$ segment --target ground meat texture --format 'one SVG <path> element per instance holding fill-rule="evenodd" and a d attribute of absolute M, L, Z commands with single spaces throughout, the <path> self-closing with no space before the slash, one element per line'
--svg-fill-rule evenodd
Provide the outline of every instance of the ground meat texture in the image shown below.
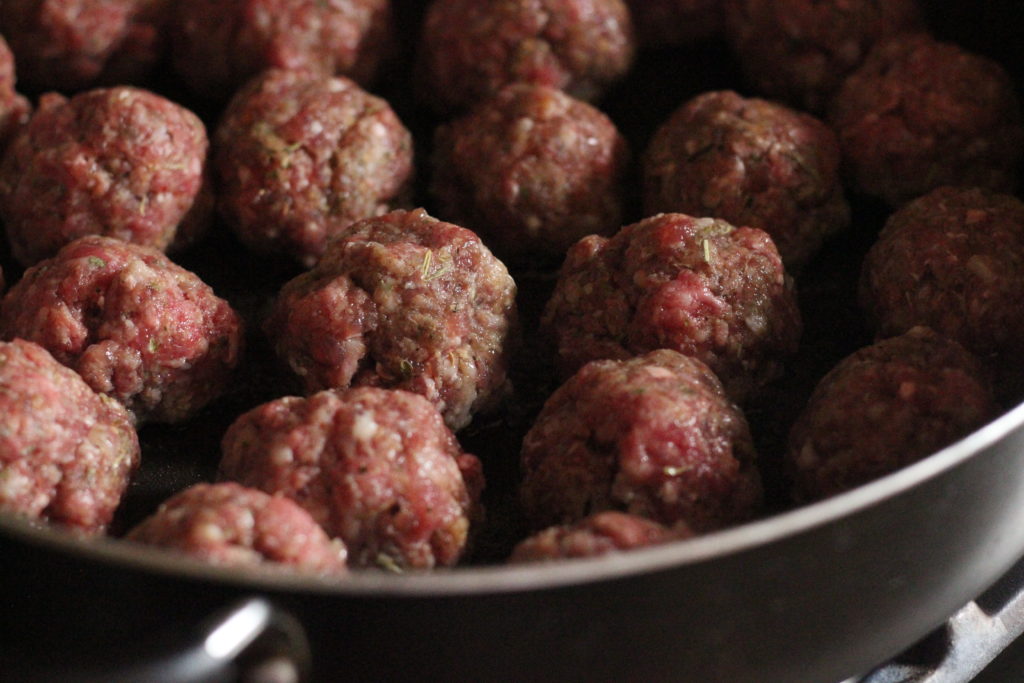
<path fill-rule="evenodd" d="M 385 101 L 366 92 L 348 78 L 325 76 L 314 72 L 271 69 L 255 79 L 237 94 L 220 122 L 215 138 L 215 166 L 220 182 L 220 209 L 243 243 L 259 251 L 288 253 L 310 268 L 323 253 L 330 238 L 356 220 L 385 213 L 407 197 L 413 169 L 412 136 Z"/>
<path fill-rule="evenodd" d="M 113 84 L 138 82 L 145 78 L 163 54 L 165 26 L 171 0 L 4 0 L 0 22 L 0 31 L 8 40 L 18 60 L 19 76 L 26 86 L 34 90 L 76 91 L 100 83 Z"/>
<path fill-rule="evenodd" d="M 128 412 L 116 401 L 95 393 L 76 373 L 60 364 L 44 349 L 33 343 L 20 339 L 0 344 L 0 512 L 48 521 L 71 530 L 87 534 L 101 533 L 110 521 L 140 459 L 139 443 Z"/>
<path fill-rule="evenodd" d="M 543 313 L 542 328 L 554 344 L 561 374 L 567 377 L 589 361 L 602 358 L 625 359 L 657 348 L 670 348 L 702 360 L 718 374 L 732 399 L 740 402 L 781 373 L 783 359 L 796 350 L 802 326 L 791 279 L 787 277 L 774 244 L 766 233 L 754 228 L 737 228 L 722 220 L 663 213 L 624 228 L 611 238 L 588 236 L 569 249 L 553 293 Z"/>
<path fill-rule="evenodd" d="M 666 524 L 684 522 L 698 534 L 750 518 L 761 502 L 761 484 L 750 434 L 742 412 L 726 398 L 722 385 L 707 366 L 695 359 L 664 348 L 629 360 L 590 362 L 551 395 L 524 439 L 521 454 L 523 477 L 519 496 L 528 521 L 536 528 L 575 522 L 601 510 L 620 510 Z"/>
<path fill-rule="evenodd" d="M 20 128 L 28 120 L 31 110 L 30 104 L 26 98 L 16 92 L 15 87 L 16 78 L 14 58 L 4 38 L 0 35 L 0 153 L 2 153 L 9 141 Z"/>
<path fill-rule="evenodd" d="M 311 572 L 334 574 L 345 572 L 347 551 L 341 540 L 330 538 L 304 508 L 282 494 L 272 495 L 230 482 L 214 484 L 197 484 L 177 494 L 162 504 L 157 511 L 132 529 L 125 537 L 131 541 L 171 549 L 216 565 L 231 566 L 283 566 Z"/>
<path fill-rule="evenodd" d="M 788 270 L 799 270 L 818 249 L 826 237 L 850 225 L 850 209 L 844 197 L 839 173 L 840 153 L 835 135 L 826 125 L 814 117 L 765 100 L 742 97 L 730 90 L 701 94 L 680 107 L 654 134 L 644 157 L 644 206 L 647 214 L 674 211 L 700 216 L 711 215 L 735 224 L 763 229 L 772 237 Z"/>
<path fill-rule="evenodd" d="M 551 87 L 514 83 L 479 105 L 470 114 L 438 129 L 434 147 L 432 192 L 442 215 L 477 232 L 492 249 L 502 257 L 520 260 L 547 256 L 559 261 L 570 246 L 588 233 L 610 234 L 621 226 L 623 178 L 628 162 L 628 146 L 611 121 L 598 110 Z"/>
<path fill-rule="evenodd" d="M 429 217 L 423 210 L 395 212 L 356 223 L 331 244 L 317 266 L 284 285 L 264 326 L 278 353 L 300 377 L 306 391 L 364 385 L 404 389 L 424 396 L 440 411 L 451 429 L 466 427 L 474 413 L 494 409 L 508 392 L 507 364 L 517 333 L 514 283 L 503 264 L 495 258 L 472 231 Z"/>
<path fill-rule="evenodd" d="M 125 403 L 139 422 L 180 422 L 188 418 L 224 391 L 232 371 L 239 361 L 242 338 L 241 321 L 232 308 L 195 275 L 174 264 L 160 251 L 99 236 L 88 236 L 70 243 L 53 258 L 27 270 L 21 280 L 7 292 L 0 310 L 0 332 L 5 340 L 20 337 L 45 346 L 60 362 L 76 370 L 94 390 Z"/>
<path fill-rule="evenodd" d="M 921 28 L 923 21 L 916 0 L 726 0 L 725 5 L 726 33 L 745 76 L 760 92 L 812 111 L 823 111 L 847 75 L 859 67 L 872 47 L 889 36 Z"/>
<path fill-rule="evenodd" d="M 639 44 L 643 47 L 657 47 L 685 45 L 715 37 L 723 30 L 724 16 L 721 0 L 627 0 L 635 28 Z"/>
<path fill-rule="evenodd" d="M 995 403 L 978 361 L 961 346 L 924 327 L 914 328 L 900 337 L 891 338 L 862 349 L 840 362 L 817 386 L 809 402 L 791 430 L 786 461 L 794 481 L 794 496 L 799 500 L 818 499 L 848 490 L 922 459 L 980 427 L 995 415 Z"/>
<path fill-rule="evenodd" d="M 83 235 L 100 234 L 164 250 L 171 244 L 182 221 L 203 223 L 210 217 L 191 212 L 202 190 L 208 143 L 204 125 L 192 112 L 154 93 L 130 87 L 89 90 L 68 100 L 54 92 L 43 96 L 31 120 L 12 141 L 0 165 L 0 217 L 4 221 L 13 254 L 25 266 L 55 254 L 65 244 Z"/>
<path fill-rule="evenodd" d="M 573 524 L 553 526 L 539 532 L 517 544 L 510 558 L 510 563 L 519 563 L 563 559 L 593 557 L 665 543 L 685 538 L 693 534 L 685 524 L 672 529 L 656 522 L 638 516 L 616 511 L 603 511 L 595 514 Z"/>
<path fill-rule="evenodd" d="M 448 112 L 467 108 L 513 82 L 526 82 L 559 88 L 580 99 L 593 101 L 611 84 L 624 76 L 631 66 L 635 47 L 629 10 L 622 0 L 434 0 L 427 9 L 420 46 L 420 60 L 422 95 L 437 111 Z"/>
<path fill-rule="evenodd" d="M 479 496 L 483 486 L 483 474 L 479 459 L 463 451 L 435 408 L 421 396 L 398 390 L 362 387 L 343 391 L 322 391 L 307 398 L 287 397 L 263 405 L 241 416 L 226 432 L 222 445 L 221 476 L 272 493 L 281 493 L 295 500 L 331 535 L 341 538 L 348 547 L 352 566 L 419 569 L 455 565 L 467 547 L 472 525 L 480 520 Z"/>
<path fill-rule="evenodd" d="M 978 188 L 941 187 L 909 203 L 891 216 L 863 262 L 860 285 L 860 301 L 879 336 L 898 335 L 917 325 L 926 325 L 963 345 L 1000 370 L 1000 385 L 1024 384 L 1024 321 L 1020 314 L 1020 302 L 1024 294 L 1024 203 L 1014 197 Z"/>
<path fill-rule="evenodd" d="M 176 72 L 195 93 L 211 100 L 223 101 L 252 77 L 268 68 L 309 69 L 331 75 L 345 75 L 365 84 L 374 77 L 382 60 L 393 50 L 390 0 L 179 0 L 172 21 L 172 60 Z"/>
<path fill-rule="evenodd" d="M 831 104 L 830 120 L 839 137 L 849 182 L 861 193 L 880 198 L 894 207 L 942 185 L 980 186 L 1003 192 L 1012 191 L 1016 184 L 1024 143 L 1019 102 L 1009 75 L 996 62 L 967 52 L 952 44 L 937 42 L 925 36 L 906 36 L 877 45 L 863 65 L 847 79 Z"/>

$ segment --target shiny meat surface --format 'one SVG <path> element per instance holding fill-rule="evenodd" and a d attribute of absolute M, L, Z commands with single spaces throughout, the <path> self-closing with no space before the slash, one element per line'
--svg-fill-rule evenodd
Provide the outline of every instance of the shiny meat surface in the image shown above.
<path fill-rule="evenodd" d="M 364 387 L 341 392 L 328 390 L 306 397 L 287 397 L 259 406 L 236 420 L 223 438 L 220 476 L 269 492 L 290 497 L 307 510 L 328 534 L 341 538 L 348 547 L 352 566 L 421 569 L 454 565 L 463 554 L 474 524 L 480 520 L 479 496 L 483 486 L 482 468 L 476 457 L 463 452 L 434 407 L 420 396 L 406 392 Z"/>

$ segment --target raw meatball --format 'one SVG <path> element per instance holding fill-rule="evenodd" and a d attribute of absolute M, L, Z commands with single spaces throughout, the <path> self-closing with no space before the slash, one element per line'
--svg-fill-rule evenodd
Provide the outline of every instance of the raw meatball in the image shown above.
<path fill-rule="evenodd" d="M 663 525 L 641 517 L 616 511 L 603 511 L 590 516 L 574 524 L 550 527 L 516 544 L 509 562 L 518 563 L 573 558 L 594 557 L 642 547 L 661 544 L 685 538 L 692 534 L 685 525 L 671 529 Z"/>
<path fill-rule="evenodd" d="M 826 237 L 849 226 L 851 213 L 843 194 L 839 173 L 840 153 L 835 134 L 818 119 L 769 101 L 744 98 L 729 90 L 701 94 L 680 107 L 656 132 L 648 146 L 644 162 L 644 204 L 647 215 L 672 211 L 718 217 L 734 224 L 759 228 L 771 235 L 788 270 L 799 270 L 816 252 Z"/>
<path fill-rule="evenodd" d="M 721 0 L 627 0 L 640 46 L 647 47 L 678 46 L 716 37 L 722 31 L 724 14 Z"/>
<path fill-rule="evenodd" d="M 495 93 L 505 85 L 519 81 L 555 87 L 583 100 L 594 100 L 611 84 L 624 76 L 632 64 L 634 43 L 629 12 L 622 0 L 435 0 L 427 9 L 419 54 L 423 95 L 439 112 L 463 109 Z"/>
<path fill-rule="evenodd" d="M 863 262 L 859 298 L 879 336 L 898 335 L 917 325 L 925 325 L 963 345 L 1000 370 L 1000 384 L 1024 383 L 1024 318 L 1019 307 L 1024 296 L 1024 203 L 1014 197 L 978 188 L 941 187 L 907 204 L 891 216 Z"/>
<path fill-rule="evenodd" d="M 222 445 L 221 476 L 272 493 L 281 493 L 297 501 L 332 536 L 340 537 L 347 544 L 352 564 L 359 567 L 422 568 L 454 565 L 464 552 L 473 524 L 480 520 L 479 496 L 483 486 L 483 472 L 477 457 L 464 453 L 434 407 L 420 396 L 403 391 L 362 387 L 344 391 L 323 391 L 306 398 L 289 396 L 263 405 L 241 416 L 226 432 Z"/>
<path fill-rule="evenodd" d="M 18 60 L 19 76 L 25 85 L 34 90 L 76 91 L 98 83 L 108 84 L 138 82 L 146 77 L 163 54 L 165 26 L 172 0 L 4 0 L 0 15 L 0 32 L 6 36 Z"/>
<path fill-rule="evenodd" d="M 215 166 L 220 182 L 219 202 L 222 214 L 244 243 L 259 251 L 288 253 L 310 268 L 323 253 L 329 239 L 356 220 L 385 213 L 408 194 L 413 168 L 412 137 L 385 101 L 367 93 L 347 78 L 326 76 L 314 72 L 273 69 L 256 78 L 234 97 L 215 134 Z"/>
<path fill-rule="evenodd" d="M 872 47 L 885 38 L 902 32 L 919 29 L 923 24 L 916 0 L 727 0 L 725 4 L 726 32 L 747 79 L 761 92 L 813 111 L 822 111 L 847 75 L 859 67 Z"/>
<path fill-rule="evenodd" d="M 541 326 L 555 345 L 561 376 L 568 376 L 589 361 L 602 358 L 623 359 L 658 348 L 670 348 L 702 360 L 718 374 L 732 399 L 739 402 L 781 373 L 783 358 L 795 352 L 801 332 L 801 321 L 791 280 L 786 275 L 776 248 L 767 233 L 754 228 L 736 228 L 722 220 L 663 213 L 626 227 L 610 239 L 597 236 L 586 237 L 570 249 L 544 313 Z"/>
<path fill-rule="evenodd" d="M 102 532 L 110 521 L 140 457 L 139 443 L 129 415 L 122 405 L 91 390 L 76 373 L 60 364 L 44 349 L 33 343 L 20 339 L 0 344 L 0 511 L 21 516 L 43 519 L 82 533 L 93 534 Z"/>
<path fill-rule="evenodd" d="M 493 409 L 508 391 L 507 361 L 516 332 L 515 284 L 502 263 L 496 260 L 472 231 L 431 218 L 421 209 L 412 212 L 398 211 L 351 225 L 331 246 L 318 264 L 284 286 L 265 325 L 278 353 L 300 377 L 306 391 L 364 385 L 404 389 L 424 396 L 440 411 L 451 429 L 466 427 L 474 413 Z"/>
<path fill-rule="evenodd" d="M 365 84 L 374 77 L 381 61 L 392 49 L 391 0 L 178 0 L 172 24 L 172 54 L 175 71 L 195 93 L 213 100 L 224 100 L 252 77 L 267 68 L 310 69 L 329 75 L 345 75 Z"/>
<path fill-rule="evenodd" d="M 28 121 L 31 110 L 31 106 L 27 99 L 16 92 L 15 87 L 16 78 L 14 58 L 5 40 L 0 35 L 0 153 L 2 153 L 9 141 L 20 128 Z"/>
<path fill-rule="evenodd" d="M 726 398 L 721 384 L 708 367 L 696 359 L 665 349 L 623 361 L 596 361 L 588 364 L 551 395 L 523 442 L 521 501 L 529 521 L 537 528 L 574 522 L 600 510 L 616 509 L 667 524 L 684 522 L 698 534 L 750 518 L 761 502 L 761 484 L 748 425 L 741 411 Z"/>
<path fill-rule="evenodd" d="M 925 36 L 905 36 L 882 43 L 870 53 L 863 66 L 849 77 L 831 104 L 830 121 L 838 134 L 848 177 L 857 190 L 896 206 L 943 185 L 976 185 L 1007 193 L 1015 187 L 1024 144 L 1019 102 L 1009 75 L 994 61 L 969 53 L 955 45 L 937 42 Z"/>
<path fill-rule="evenodd" d="M 154 93 L 128 86 L 88 91 L 67 99 L 53 92 L 42 97 L 37 111 L 9 146 L 0 166 L 0 211 L 15 258 L 27 266 L 56 253 L 65 244 L 83 235 L 100 234 L 139 244 L 166 250 L 179 231 L 194 232 L 193 222 L 203 224 L 209 220 L 209 200 L 202 200 L 205 161 L 208 143 L 204 125 L 192 112 Z"/>
<path fill-rule="evenodd" d="M 904 334 L 862 349 L 842 361 L 818 385 L 804 411 L 791 429 L 786 459 L 795 483 L 794 496 L 800 500 L 823 498 L 860 485 L 915 462 L 975 430 L 996 415 L 994 401 L 978 361 L 959 345 L 921 326 Z"/>
<path fill-rule="evenodd" d="M 172 263 L 162 252 L 100 236 L 87 236 L 67 245 L 55 257 L 30 268 L 5 296 L 0 314 L 0 332 L 6 340 L 18 337 L 35 341 L 49 350 L 58 361 L 76 370 L 95 391 L 111 396 L 126 405 L 138 421 L 177 422 L 185 420 L 222 393 L 239 358 L 242 339 L 241 320 L 226 301 L 219 298 L 197 276 Z"/>
<path fill-rule="evenodd" d="M 162 504 L 156 512 L 131 530 L 126 536 L 128 540 L 175 550 L 214 564 L 228 566 L 281 565 L 318 573 L 340 573 L 346 570 L 346 548 L 340 540 L 332 540 L 302 507 L 283 495 L 272 495 L 229 482 L 215 484 L 197 484 L 177 494 Z"/>
<path fill-rule="evenodd" d="M 628 161 L 627 144 L 612 122 L 598 110 L 549 86 L 513 84 L 478 105 L 470 114 L 438 129 L 434 150 L 432 191 L 444 216 L 477 232 L 494 251 L 504 257 L 553 257 L 560 261 L 567 249 L 580 238 L 592 233 L 609 234 L 621 227 L 623 179 Z"/>

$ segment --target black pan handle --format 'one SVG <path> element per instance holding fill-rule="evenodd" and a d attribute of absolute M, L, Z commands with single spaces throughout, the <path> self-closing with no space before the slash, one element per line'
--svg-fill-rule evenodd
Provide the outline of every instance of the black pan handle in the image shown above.
<path fill-rule="evenodd" d="M 82 677 L 82 681 L 145 681 L 149 683 L 217 683 L 229 681 L 241 681 L 245 683 L 298 683 L 309 678 L 310 650 L 304 629 L 294 617 L 262 597 L 250 597 L 214 614 L 186 634 L 179 634 L 133 661 L 117 665 L 114 671 L 94 672 Z"/>

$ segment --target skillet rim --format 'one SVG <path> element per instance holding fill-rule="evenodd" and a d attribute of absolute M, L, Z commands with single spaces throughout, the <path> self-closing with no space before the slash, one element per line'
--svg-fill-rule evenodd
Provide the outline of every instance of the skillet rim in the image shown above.
<path fill-rule="evenodd" d="M 215 566 L 184 555 L 108 537 L 84 539 L 16 517 L 0 516 L 0 533 L 20 541 L 97 562 L 174 578 L 184 578 L 250 590 L 342 595 L 352 597 L 429 598 L 530 592 L 619 580 L 641 575 L 672 570 L 759 548 L 831 525 L 870 509 L 945 474 L 974 457 L 982 455 L 1015 432 L 1024 430 L 1024 402 L 972 433 L 924 459 L 870 483 L 836 496 L 703 536 L 599 557 L 517 565 L 485 565 L 399 575 L 369 571 L 355 571 L 342 578 L 310 575 L 272 569 L 242 570 Z"/>

